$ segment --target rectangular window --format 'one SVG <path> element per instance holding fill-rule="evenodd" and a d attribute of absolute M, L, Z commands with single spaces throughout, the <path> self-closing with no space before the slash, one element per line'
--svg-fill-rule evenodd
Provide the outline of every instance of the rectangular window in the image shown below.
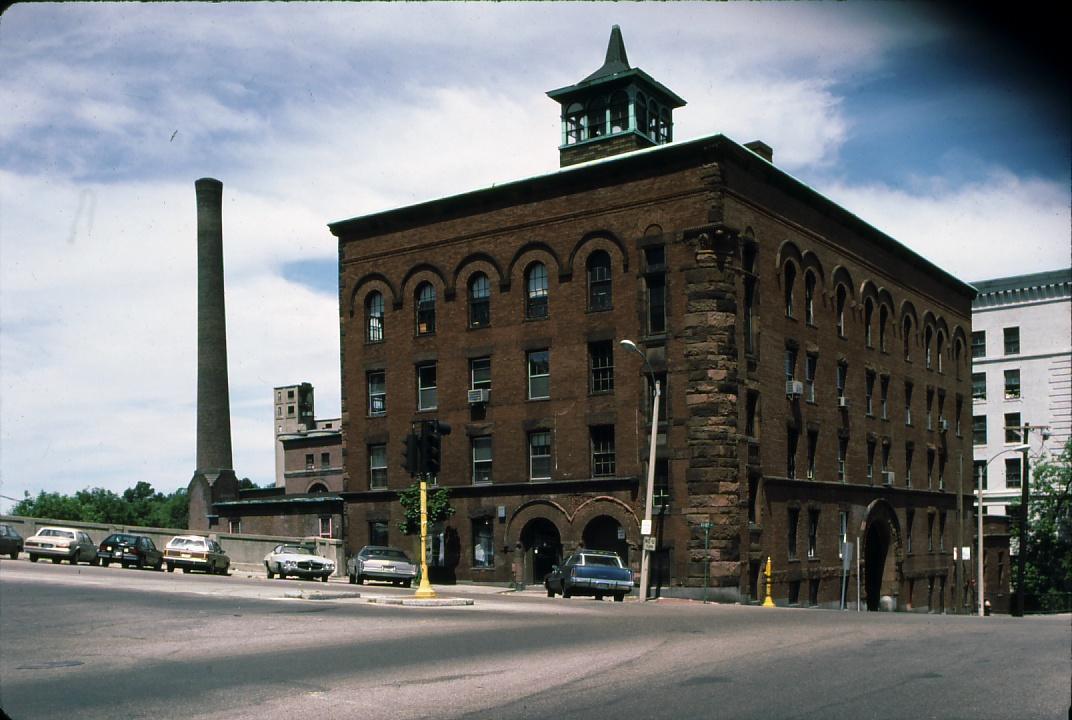
<path fill-rule="evenodd" d="M 874 372 L 868 371 L 865 378 L 865 411 L 866 415 L 871 416 L 873 415 L 873 395 L 876 376 Z"/>
<path fill-rule="evenodd" d="M 788 508 L 787 538 L 788 558 L 791 560 L 797 560 L 797 541 L 799 514 L 799 509 L 793 508 Z"/>
<path fill-rule="evenodd" d="M 816 475 L 817 432 L 813 431 L 808 431 L 807 462 L 807 479 L 815 479 Z"/>
<path fill-rule="evenodd" d="M 593 477 L 610 476 L 615 475 L 615 441 L 613 425 L 603 425 L 590 427 L 592 470 Z"/>
<path fill-rule="evenodd" d="M 387 456 L 385 444 L 373 444 L 368 446 L 369 468 L 369 489 L 387 489 Z"/>
<path fill-rule="evenodd" d="M 888 376 L 883 376 L 880 383 L 880 390 L 881 394 L 880 399 L 880 403 L 881 419 L 885 420 L 888 419 L 888 400 L 889 378 Z"/>
<path fill-rule="evenodd" d="M 836 387 L 837 397 L 840 399 L 845 396 L 845 390 L 847 379 L 847 365 L 843 363 L 839 363 L 837 366 L 836 381 Z"/>
<path fill-rule="evenodd" d="M 926 460 L 927 464 L 927 485 L 928 489 L 933 487 L 934 468 L 936 456 L 933 449 L 928 448 Z"/>
<path fill-rule="evenodd" d="M 874 480 L 874 458 L 876 446 L 876 442 L 873 440 L 867 440 L 867 454 L 866 477 L 869 484 L 873 484 Z"/>
<path fill-rule="evenodd" d="M 911 554 L 912 552 L 913 526 L 914 524 L 914 510 L 908 509 L 906 512 L 906 553 Z"/>
<path fill-rule="evenodd" d="M 330 452 L 322 452 L 320 460 L 321 468 L 326 468 L 330 467 Z"/>
<path fill-rule="evenodd" d="M 959 438 L 962 434 L 962 420 L 964 412 L 964 407 L 963 396 L 958 393 L 955 400 L 955 419 L 954 423 L 955 427 L 955 433 Z"/>
<path fill-rule="evenodd" d="M 793 480 L 796 476 L 795 465 L 799 435 L 799 430 L 790 427 L 787 432 L 787 448 L 786 471 L 786 477 Z"/>
<path fill-rule="evenodd" d="M 333 527 L 332 516 L 319 517 L 319 537 L 324 538 L 331 538 L 333 535 L 332 531 Z"/>
<path fill-rule="evenodd" d="M 481 357 L 469 359 L 470 383 L 470 389 L 491 389 L 491 357 Z"/>
<path fill-rule="evenodd" d="M 590 377 L 589 388 L 591 393 L 606 393 L 614 390 L 614 375 L 613 344 L 612 340 L 588 343 Z"/>
<path fill-rule="evenodd" d="M 791 381 L 795 379 L 795 368 L 797 352 L 794 348 L 787 348 L 785 351 L 784 360 L 786 381 Z"/>
<path fill-rule="evenodd" d="M 913 388 L 911 383 L 905 382 L 905 424 L 909 426 L 912 425 L 911 404 Z"/>
<path fill-rule="evenodd" d="M 927 552 L 934 553 L 934 514 L 928 514 L 927 521 Z"/>
<path fill-rule="evenodd" d="M 1019 327 L 1009 327 L 1003 329 L 1004 339 L 1004 354 L 1009 355 L 1020 354 L 1020 336 Z"/>
<path fill-rule="evenodd" d="M 484 484 L 492 482 L 492 438 L 488 436 L 473 437 L 471 441 L 472 449 L 472 483 L 477 484 Z"/>
<path fill-rule="evenodd" d="M 838 443 L 837 473 L 839 482 L 844 483 L 847 481 L 846 463 L 846 459 L 848 443 L 848 438 L 844 437 L 839 437 Z"/>
<path fill-rule="evenodd" d="M 665 248 L 661 246 L 644 248 L 646 269 L 645 282 L 646 289 L 648 334 L 660 334 L 666 332 L 666 291 L 665 268 Z"/>
<path fill-rule="evenodd" d="M 946 454 L 943 452 L 938 455 L 938 489 L 943 490 L 945 487 L 944 476 L 946 464 Z"/>
<path fill-rule="evenodd" d="M 473 568 L 489 568 L 494 567 L 494 544 L 493 533 L 494 527 L 491 518 L 480 518 L 472 520 L 473 558 Z"/>
<path fill-rule="evenodd" d="M 228 532 L 232 534 L 241 534 L 241 519 L 230 518 L 228 522 Z"/>
<path fill-rule="evenodd" d="M 389 546 L 389 530 L 387 521 L 371 521 L 369 524 L 369 545 Z"/>
<path fill-rule="evenodd" d="M 287 407 L 287 415 L 291 417 L 295 415 L 295 408 L 292 404 Z"/>
<path fill-rule="evenodd" d="M 845 547 L 848 537 L 848 511 L 839 511 L 839 533 L 838 556 L 839 559 L 843 559 L 844 555 Z"/>
<path fill-rule="evenodd" d="M 973 400 L 986 400 L 986 375 L 984 371 L 979 373 L 972 373 L 971 379 L 972 383 L 972 394 Z"/>
<path fill-rule="evenodd" d="M 914 453 L 914 445 L 908 444 L 905 449 L 905 487 L 912 487 L 912 469 Z"/>
<path fill-rule="evenodd" d="M 1006 400 L 1021 398 L 1020 369 L 1004 370 L 1004 396 Z"/>
<path fill-rule="evenodd" d="M 758 410 L 759 394 L 756 390 L 748 390 L 746 398 L 746 420 L 745 435 L 751 438 L 759 438 Z"/>
<path fill-rule="evenodd" d="M 985 415 L 973 416 L 973 444 L 978 445 L 987 445 L 987 419 Z"/>
<path fill-rule="evenodd" d="M 805 397 L 808 402 L 816 402 L 815 381 L 817 366 L 817 355 L 807 354 L 805 360 Z"/>
<path fill-rule="evenodd" d="M 418 406 L 419 411 L 429 410 L 437 409 L 437 366 L 434 362 L 417 366 Z"/>
<path fill-rule="evenodd" d="M 946 526 L 946 513 L 942 512 L 939 516 L 939 532 L 938 536 L 939 540 L 938 545 L 939 552 L 944 552 L 945 548 L 945 541 L 944 543 Z"/>
<path fill-rule="evenodd" d="M 817 541 L 819 522 L 819 509 L 810 509 L 809 514 L 807 558 L 817 558 Z"/>
<path fill-rule="evenodd" d="M 667 458 L 657 458 L 655 465 L 653 496 L 653 509 L 657 510 L 661 510 L 669 507 L 670 501 L 669 468 L 669 464 Z"/>
<path fill-rule="evenodd" d="M 1004 415 L 1005 429 L 1005 443 L 1012 444 L 1021 443 L 1021 417 L 1020 413 L 1007 413 Z"/>
<path fill-rule="evenodd" d="M 985 331 L 975 331 L 972 333 L 971 344 L 971 354 L 972 358 L 981 358 L 986 356 L 986 340 Z"/>
<path fill-rule="evenodd" d="M 547 431 L 530 432 L 528 437 L 529 453 L 529 474 L 530 480 L 546 480 L 551 478 L 551 433 Z"/>
<path fill-rule="evenodd" d="M 987 465 L 985 460 L 975 460 L 973 463 L 973 475 L 974 487 L 977 491 L 980 487 L 980 481 L 983 490 L 987 490 Z"/>
<path fill-rule="evenodd" d="M 933 410 L 934 390 L 931 388 L 927 388 L 926 393 L 926 419 L 925 424 L 927 430 L 933 430 Z"/>
<path fill-rule="evenodd" d="M 549 399 L 549 350 L 539 350 L 527 353 L 528 383 L 528 399 Z"/>
<path fill-rule="evenodd" d="M 305 454 L 305 470 L 311 470 L 315 469 L 314 454 L 310 453 Z"/>
<path fill-rule="evenodd" d="M 1021 485 L 1021 458 L 1017 457 L 1005 458 L 1005 484 L 1007 488 L 1019 488 Z"/>

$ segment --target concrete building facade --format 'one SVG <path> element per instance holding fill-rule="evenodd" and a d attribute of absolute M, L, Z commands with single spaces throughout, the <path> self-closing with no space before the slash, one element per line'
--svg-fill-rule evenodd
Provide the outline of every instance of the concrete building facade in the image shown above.
<path fill-rule="evenodd" d="M 995 279 L 973 283 L 979 292 L 973 304 L 972 327 L 972 420 L 975 464 L 973 477 L 983 477 L 985 513 L 1005 516 L 1009 505 L 1021 499 L 1022 454 L 1008 450 L 1025 442 L 1031 445 L 1030 456 L 1037 456 L 1044 448 L 1059 452 L 1072 433 L 1072 268 L 1055 271 Z M 1023 425 L 1048 426 L 1049 437 L 1044 444 L 1041 432 L 1030 432 L 1026 442 L 1018 428 Z"/>
<path fill-rule="evenodd" d="M 845 542 L 860 550 L 862 600 L 870 609 L 943 610 L 968 603 L 970 574 L 953 560 L 953 549 L 972 537 L 969 338 L 974 290 L 780 170 L 764 143 L 739 144 L 719 134 L 684 143 L 670 143 L 675 94 L 651 104 L 649 76 L 629 66 L 616 29 L 603 67 L 576 85 L 548 93 L 562 104 L 562 168 L 549 174 L 329 225 L 339 240 L 342 379 L 342 479 L 348 553 L 369 542 L 409 543 L 398 535 L 398 492 L 412 483 L 400 464 L 403 440 L 417 420 L 449 421 L 438 485 L 449 488 L 455 515 L 435 530 L 431 556 L 440 577 L 479 581 L 539 583 L 552 564 L 579 545 L 616 550 L 635 569 L 640 559 L 650 423 L 657 423 L 654 585 L 664 595 L 698 596 L 705 581 L 722 600 L 761 600 L 760 566 L 772 558 L 774 601 L 783 605 L 835 606 L 840 600 Z M 651 418 L 652 378 L 664 387 L 659 417 Z M 623 338 L 637 342 L 646 362 L 622 350 Z M 855 563 L 851 563 L 849 600 L 855 599 Z"/>

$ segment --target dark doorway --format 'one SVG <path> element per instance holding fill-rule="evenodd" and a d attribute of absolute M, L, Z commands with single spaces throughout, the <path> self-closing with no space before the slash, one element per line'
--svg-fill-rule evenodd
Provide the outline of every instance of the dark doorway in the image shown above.
<path fill-rule="evenodd" d="M 589 549 L 617 552 L 623 563 L 628 566 L 628 544 L 625 537 L 624 529 L 617 520 L 609 516 L 604 515 L 595 518 L 585 527 L 582 537 L 584 546 Z"/>
<path fill-rule="evenodd" d="M 561 559 L 562 548 L 558 529 L 551 521 L 545 518 L 534 518 L 523 528 L 521 535 L 521 541 L 525 555 L 525 582 L 529 584 L 541 584 L 544 578 Z"/>
<path fill-rule="evenodd" d="M 865 539 L 865 561 L 864 572 L 867 610 L 876 611 L 880 609 L 880 602 L 883 577 L 889 552 L 889 533 L 885 523 L 880 520 L 870 522 Z"/>

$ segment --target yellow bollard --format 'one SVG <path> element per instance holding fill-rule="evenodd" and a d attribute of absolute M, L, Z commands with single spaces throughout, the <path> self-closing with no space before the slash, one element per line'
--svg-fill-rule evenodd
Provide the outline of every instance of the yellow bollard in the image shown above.
<path fill-rule="evenodd" d="M 421 566 L 421 580 L 418 588 L 414 594 L 414 598 L 423 599 L 437 598 L 437 596 L 428 579 L 427 558 L 427 483 L 425 478 L 422 474 L 420 482 L 420 506 Z"/>
<path fill-rule="evenodd" d="M 765 607 L 776 607 L 772 599 L 772 585 L 771 576 L 772 572 L 771 565 L 771 558 L 768 556 L 765 567 L 766 587 L 766 596 L 762 606 Z"/>

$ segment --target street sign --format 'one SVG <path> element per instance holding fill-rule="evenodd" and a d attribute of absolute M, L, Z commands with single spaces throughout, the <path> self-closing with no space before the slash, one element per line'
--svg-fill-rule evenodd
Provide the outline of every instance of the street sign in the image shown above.
<path fill-rule="evenodd" d="M 656 537 L 649 535 L 644 537 L 644 541 L 643 546 L 646 551 L 656 551 Z"/>
<path fill-rule="evenodd" d="M 651 520 L 645 519 L 641 521 L 641 534 L 646 536 L 651 534 Z"/>
<path fill-rule="evenodd" d="M 853 552 L 853 543 L 847 542 L 843 546 L 842 558 L 843 562 L 843 572 L 848 572 L 851 568 L 851 564 Z"/>

